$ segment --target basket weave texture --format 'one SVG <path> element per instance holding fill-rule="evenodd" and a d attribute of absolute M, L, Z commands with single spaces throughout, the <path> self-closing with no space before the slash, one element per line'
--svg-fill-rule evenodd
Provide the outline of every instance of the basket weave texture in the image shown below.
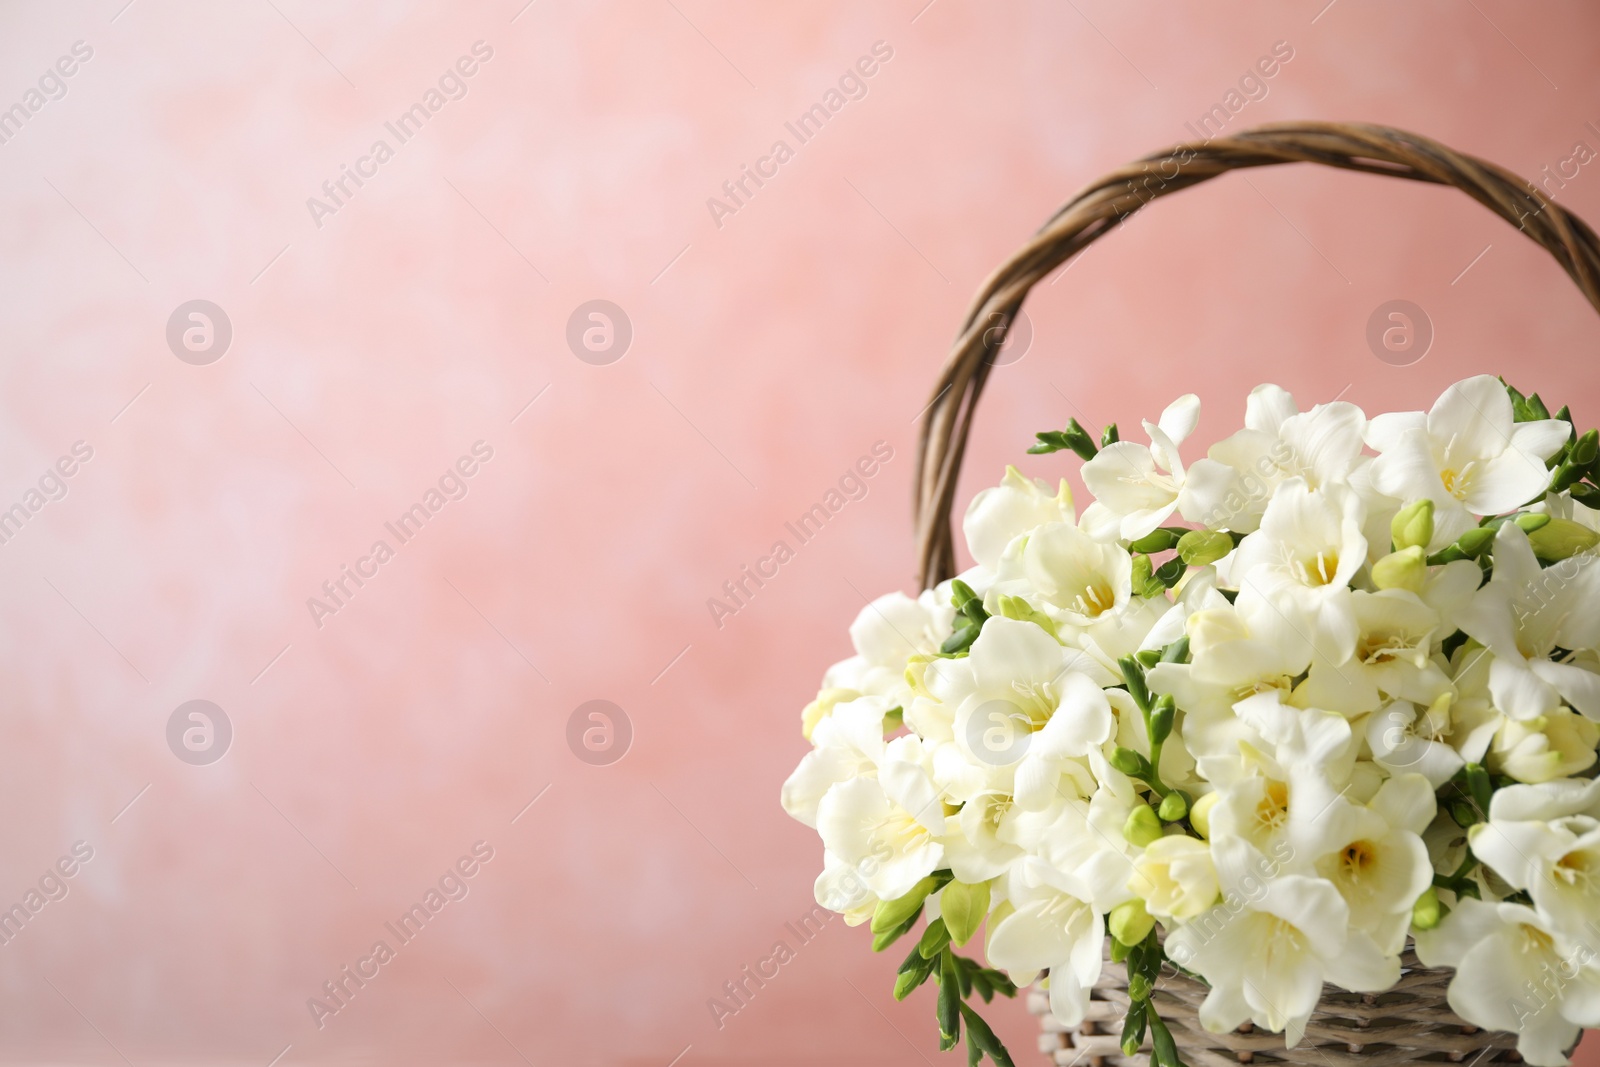
<path fill-rule="evenodd" d="M 1211 1034 L 1200 1025 L 1197 1012 L 1209 989 L 1204 984 L 1167 968 L 1152 997 L 1189 1067 L 1236 1067 L 1240 1064 L 1294 1064 L 1309 1067 L 1379 1067 L 1423 1063 L 1467 1063 L 1476 1065 L 1523 1062 L 1515 1050 L 1516 1034 L 1475 1029 L 1451 1012 L 1444 1002 L 1452 968 L 1425 968 L 1408 949 L 1402 957 L 1402 977 L 1392 989 L 1378 994 L 1354 994 L 1328 986 L 1299 1046 L 1286 1050 L 1283 1035 L 1254 1031 L 1248 1023 L 1235 1033 Z M 1149 1038 L 1136 1056 L 1125 1056 L 1119 1045 L 1123 1017 L 1128 1007 L 1125 967 L 1106 960 L 1083 1024 L 1068 1029 L 1050 1014 L 1047 992 L 1035 988 L 1028 992 L 1028 1011 L 1043 1018 L 1040 1048 L 1060 1067 L 1148 1067 Z"/>
<path fill-rule="evenodd" d="M 991 274 L 974 296 L 935 387 L 920 429 L 914 500 L 921 582 L 927 589 L 956 573 L 952 513 L 972 418 L 1005 336 L 993 327 L 1011 322 L 1033 286 L 1152 201 L 1234 170 L 1293 163 L 1307 163 L 1457 188 L 1547 250 L 1590 303 L 1600 311 L 1600 241 L 1592 229 L 1525 179 L 1494 164 L 1404 130 L 1369 124 L 1302 122 L 1261 126 L 1229 138 L 1175 145 L 1109 173 L 1065 202 L 1023 247 Z M 1155 995 L 1156 1005 L 1189 1067 L 1229 1067 L 1241 1063 L 1291 1063 L 1317 1067 L 1461 1062 L 1479 1064 L 1519 1062 L 1515 1035 L 1475 1029 L 1449 1011 L 1445 995 L 1454 970 L 1423 968 L 1408 949 L 1399 985 L 1381 994 L 1351 994 L 1329 986 L 1297 1049 L 1285 1050 L 1283 1035 L 1248 1030 L 1216 1036 L 1202 1029 L 1196 1016 L 1208 987 L 1178 973 L 1164 977 Z M 1108 961 L 1084 1024 L 1070 1033 L 1050 1016 L 1044 995 L 1030 993 L 1030 1010 L 1045 1017 L 1042 1047 L 1063 1067 L 1146 1067 L 1147 1055 L 1123 1056 L 1118 1041 L 1127 1001 L 1125 969 Z"/>

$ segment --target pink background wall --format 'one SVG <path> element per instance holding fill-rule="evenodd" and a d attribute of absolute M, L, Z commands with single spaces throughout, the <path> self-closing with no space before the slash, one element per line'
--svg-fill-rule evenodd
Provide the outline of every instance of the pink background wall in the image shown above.
<path fill-rule="evenodd" d="M 16 901 L 80 839 L 94 856 L 0 953 L 0 1058 L 7 1062 L 556 1063 L 580 1065 L 938 1063 L 930 997 L 891 1003 L 892 959 L 835 921 L 720 1031 L 706 1003 L 808 910 L 820 844 L 778 809 L 777 786 L 803 752 L 797 718 L 863 599 L 913 580 L 908 502 L 916 417 L 971 291 L 1066 195 L 1104 170 L 1177 139 L 1280 40 L 1294 55 L 1228 126 L 1307 117 L 1393 122 L 1533 175 L 1600 141 L 1600 13 L 1576 1 L 1539 5 L 1351 0 L 1213 5 L 927 2 L 739 4 L 695 0 L 373 3 L 102 1 L 8 4 L 0 14 L 0 108 L 16 103 L 79 40 L 94 53 L 0 150 L 0 508 L 19 500 L 80 439 L 94 455 L 0 552 L 0 904 Z M 991 382 L 962 500 L 1068 415 L 1127 424 L 1192 389 L 1209 405 L 1191 455 L 1238 423 L 1247 386 L 1270 378 L 1312 403 L 1340 394 L 1373 410 L 1425 404 L 1451 379 L 1498 370 L 1600 421 L 1597 318 L 1545 254 L 1460 194 L 1301 167 L 1253 172 L 1162 202 L 1034 295 L 1032 349 Z M 706 604 L 880 439 L 895 452 L 870 485 L 739 612 L 715 625 Z M 468 887 L 319 1030 L 305 1002 L 371 943 L 479 840 L 493 850 Z M 1437 334 L 1427 358 L 1404 368 L 1379 362 L 1363 340 L 1368 314 L 1397 297 L 1423 306 Z M 224 308 L 234 333 L 224 357 L 203 367 L 178 360 L 163 335 L 175 307 L 197 298 Z M 224 758 L 199 767 L 176 758 L 165 737 L 174 708 L 197 698 L 222 707 L 234 734 Z M 592 366 L 567 347 L 568 316 L 594 298 L 623 307 L 634 333 L 623 359 Z M 573 709 L 600 698 L 623 708 L 634 736 L 620 763 L 581 763 L 566 741 Z M 894 53 L 818 137 L 801 146 L 784 129 L 880 40 Z M 409 544 L 384 530 L 479 440 L 494 454 Z M 479 40 L 493 54 L 405 145 L 384 130 Z M 796 152 L 737 213 L 714 221 L 706 201 L 783 137 Z M 336 613 L 314 621 L 306 602 L 381 537 L 397 551 Z M 319 227 L 305 202 L 383 136 L 396 152 Z M 1550 189 L 1583 215 L 1600 217 L 1600 163 Z M 1033 1026 L 1019 1005 L 995 1014 L 1021 1063 L 1033 1061 Z M 1020 465 L 1048 477 L 1072 465 L 1044 456 Z"/>

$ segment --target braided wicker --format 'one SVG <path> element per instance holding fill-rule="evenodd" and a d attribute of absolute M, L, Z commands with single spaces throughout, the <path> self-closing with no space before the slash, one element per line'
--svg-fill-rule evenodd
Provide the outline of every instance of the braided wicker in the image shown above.
<path fill-rule="evenodd" d="M 1402 956 L 1403 976 L 1393 988 L 1381 994 L 1351 994 L 1327 985 L 1318 1012 L 1312 1016 L 1300 1045 L 1289 1051 L 1282 1035 L 1253 1031 L 1248 1023 L 1235 1033 L 1210 1034 L 1198 1023 L 1198 1010 L 1208 991 L 1203 983 L 1168 970 L 1157 984 L 1153 1000 L 1189 1067 L 1235 1067 L 1239 1064 L 1301 1064 L 1310 1067 L 1383 1067 L 1419 1063 L 1520 1063 L 1514 1034 L 1479 1030 L 1454 1015 L 1445 1004 L 1445 992 L 1454 970 L 1423 968 L 1409 950 Z M 1047 994 L 1037 988 L 1028 992 L 1029 1011 L 1042 1017 L 1040 1048 L 1060 1067 L 1148 1067 L 1149 1038 L 1138 1055 L 1125 1056 L 1119 1044 L 1122 1021 L 1128 1005 L 1125 968 L 1107 960 L 1100 983 L 1094 988 L 1087 1018 L 1077 1029 L 1068 1029 L 1050 1015 Z"/>
<path fill-rule="evenodd" d="M 1177 145 L 1119 168 L 1082 190 L 1058 210 L 1028 243 L 990 276 L 973 299 L 935 389 L 920 431 L 914 500 L 921 581 L 926 588 L 956 573 L 951 514 L 972 419 L 1003 334 L 991 328 L 995 322 L 1011 322 L 1033 285 L 1153 200 L 1236 169 L 1304 162 L 1456 187 L 1512 224 L 1551 253 L 1593 306 L 1600 311 L 1600 241 L 1593 230 L 1522 178 L 1494 164 L 1457 152 L 1418 134 L 1366 124 L 1295 123 L 1262 126 L 1228 138 Z M 1514 1035 L 1476 1030 L 1448 1010 L 1445 993 L 1453 970 L 1423 968 L 1408 950 L 1400 982 L 1384 994 L 1356 995 L 1328 987 L 1299 1047 L 1285 1051 L 1283 1036 L 1242 1030 L 1221 1036 L 1205 1032 L 1196 1015 L 1207 988 L 1180 973 L 1163 977 L 1155 995 L 1156 1005 L 1190 1067 L 1219 1067 L 1251 1062 L 1370 1067 L 1421 1062 L 1519 1063 Z M 1044 994 L 1030 992 L 1029 1009 L 1045 1018 L 1041 1047 L 1061 1065 L 1147 1067 L 1147 1055 L 1124 1056 L 1117 1041 L 1127 1002 L 1125 970 L 1108 962 L 1083 1025 L 1071 1033 L 1051 1018 Z"/>

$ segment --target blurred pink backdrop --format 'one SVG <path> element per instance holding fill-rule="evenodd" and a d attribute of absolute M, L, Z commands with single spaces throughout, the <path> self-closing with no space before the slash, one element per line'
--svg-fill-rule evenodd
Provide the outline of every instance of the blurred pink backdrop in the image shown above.
<path fill-rule="evenodd" d="M 24 104 L 0 148 L 0 509 L 20 501 L 79 440 L 93 454 L 1 549 L 0 901 L 9 907 L 80 840 L 93 855 L 0 953 L 0 1060 L 10 1063 L 513 1063 L 590 1065 L 939 1063 L 929 994 L 891 1001 L 896 953 L 870 954 L 867 932 L 833 922 L 720 1027 L 707 1005 L 808 911 L 821 845 L 778 809 L 778 785 L 804 751 L 797 719 L 864 598 L 913 583 L 909 485 L 918 415 L 972 289 L 1070 193 L 1105 170 L 1182 138 L 1275 45 L 1292 53 L 1224 128 L 1305 117 L 1395 123 L 1511 167 L 1590 219 L 1600 216 L 1600 165 L 1573 162 L 1575 144 L 1600 147 L 1600 12 L 1576 0 L 1539 5 L 1351 0 L 1206 5 L 898 0 L 762 5 L 690 0 L 323 4 L 302 0 L 10 3 L 0 14 L 0 108 Z M 1489 370 L 1600 419 L 1596 316 L 1545 253 L 1454 191 L 1300 167 L 1235 175 L 1157 205 L 1034 293 L 1029 351 L 993 376 L 970 453 L 962 501 L 1012 463 L 1051 478 L 1076 464 L 1019 456 L 1037 429 L 1147 417 L 1191 389 L 1207 404 L 1193 455 L 1238 423 L 1248 386 L 1272 379 L 1311 404 L 1341 395 L 1372 410 L 1424 405 L 1450 380 Z M 707 606 L 877 442 L 893 453 L 851 503 L 732 616 Z M 1392 298 L 1417 302 L 1435 329 L 1427 357 L 1404 368 L 1377 360 L 1364 341 L 1368 315 Z M 222 759 L 192 766 L 168 745 L 174 709 L 213 701 L 233 731 Z M 213 301 L 232 325 L 225 353 L 177 358 L 167 320 L 191 300 Z M 633 337 L 597 355 L 567 341 L 573 311 L 596 299 L 623 309 Z M 398 950 L 336 1013 L 315 1019 L 307 1003 L 383 938 Z M 863 91 L 803 145 L 785 128 L 878 49 Z M 608 765 L 579 760 L 568 721 L 591 700 L 613 702 L 611 756 Z M 461 860 L 450 901 L 409 944 L 385 931 Z M 1042 1062 L 1021 1004 L 993 1012 L 1019 1063 Z M 385 529 L 444 478 L 438 511 L 404 544 Z M 387 127 L 421 101 L 428 121 L 402 141 Z M 734 202 L 723 189 L 749 167 L 768 173 Z"/>

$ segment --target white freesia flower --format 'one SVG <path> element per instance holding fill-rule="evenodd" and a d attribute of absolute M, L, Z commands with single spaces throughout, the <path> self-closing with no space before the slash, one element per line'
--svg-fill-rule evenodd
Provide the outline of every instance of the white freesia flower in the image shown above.
<path fill-rule="evenodd" d="M 1166 949 L 1174 961 L 1204 976 L 1212 988 L 1199 1010 L 1201 1024 L 1212 1033 L 1230 1032 L 1246 1021 L 1285 1034 L 1287 1047 L 1296 1047 L 1319 1000 L 1325 980 L 1354 992 L 1378 992 L 1394 984 L 1399 974 L 1398 958 L 1384 956 L 1365 933 L 1349 929 L 1349 908 L 1335 887 L 1324 879 L 1290 874 L 1261 881 L 1259 853 L 1237 837 L 1213 841 L 1212 849 L 1225 901 L 1170 933 Z"/>
<path fill-rule="evenodd" d="M 1142 423 L 1152 443 L 1148 446 L 1122 440 L 1104 448 L 1081 468 L 1084 483 L 1096 500 L 1084 511 L 1084 526 L 1100 539 L 1139 539 L 1157 528 L 1176 510 L 1185 475 L 1178 449 L 1199 422 L 1200 400 L 1193 394 L 1184 395 L 1167 407 L 1156 424 Z"/>
<path fill-rule="evenodd" d="M 1588 555 L 1568 560 L 1557 568 L 1541 569 L 1524 532 L 1513 523 L 1504 523 L 1494 538 L 1494 574 L 1459 614 L 1459 628 L 1493 652 L 1488 685 L 1498 708 L 1513 719 L 1531 719 L 1552 712 L 1565 700 L 1588 717 L 1600 720 L 1600 675 L 1572 662 L 1559 662 L 1550 658 L 1556 649 L 1587 649 L 1600 642 L 1600 558 Z"/>
<path fill-rule="evenodd" d="M 973 765 L 991 770 L 994 787 L 1013 793 L 1024 808 L 1038 810 L 1049 805 L 1061 775 L 1072 773 L 1065 763 L 1083 757 L 1110 737 L 1114 724 L 1110 705 L 1100 685 L 1113 681 L 1109 671 L 1083 652 L 1064 647 L 1035 623 L 996 617 L 988 620 L 966 659 L 937 660 L 929 666 L 924 683 L 940 707 L 952 710 L 953 744 Z M 919 709 L 920 718 L 933 714 L 931 710 Z"/>
<path fill-rule="evenodd" d="M 1217 899 L 1220 889 L 1209 846 L 1204 842 L 1182 835 L 1170 835 L 1151 842 L 1135 862 L 1133 872 L 1129 877 L 1128 888 L 1144 900 L 1150 913 L 1163 919 L 1188 920 L 1211 908 Z"/>
<path fill-rule="evenodd" d="M 1015 803 L 1011 793 L 991 789 L 980 792 L 966 800 L 958 814 L 950 817 L 948 831 L 944 839 L 946 860 L 955 879 L 968 884 L 985 882 L 1005 874 L 1024 853 L 1018 842 L 1018 819 L 1025 814 Z"/>
<path fill-rule="evenodd" d="M 815 900 L 823 907 L 844 916 L 847 925 L 856 926 L 869 920 L 879 901 L 861 876 L 855 864 L 847 863 L 825 849 L 823 871 L 818 877 L 814 886 Z"/>
<path fill-rule="evenodd" d="M 887 752 L 877 778 L 854 778 L 831 786 L 817 806 L 817 828 L 826 849 L 856 869 L 863 882 L 881 899 L 892 900 L 905 895 L 923 878 L 937 870 L 944 856 L 941 838 L 945 830 L 945 813 L 939 796 L 920 761 L 920 751 Z"/>
<path fill-rule="evenodd" d="M 998 567 L 1002 555 L 1013 540 L 1039 527 L 1053 523 L 1073 523 L 1076 519 L 1071 492 L 1064 478 L 1054 493 L 1042 480 L 1025 478 L 1015 467 L 1008 466 L 1000 485 L 981 490 L 970 502 L 963 520 L 963 531 L 970 552 L 978 564 L 992 571 Z"/>
<path fill-rule="evenodd" d="M 1431 650 L 1442 619 L 1415 593 L 1394 589 L 1375 592 L 1353 591 L 1350 602 L 1358 631 L 1351 657 L 1341 662 L 1315 655 L 1301 699 L 1311 704 L 1355 716 L 1371 711 L 1387 698 L 1409 701 L 1427 706 L 1451 692 L 1451 684 L 1443 669 L 1431 659 Z"/>
<path fill-rule="evenodd" d="M 1366 806 L 1341 801 L 1329 812 L 1328 821 L 1338 826 L 1335 847 L 1315 859 L 1316 871 L 1336 888 L 1349 908 L 1351 927 L 1366 932 L 1385 955 L 1394 955 L 1403 949 L 1415 901 L 1430 886 L 1434 872 L 1421 836 L 1435 816 L 1434 786 L 1419 774 L 1399 774 L 1385 782 Z"/>
<path fill-rule="evenodd" d="M 1354 652 L 1358 629 L 1350 580 L 1367 559 L 1367 542 L 1361 531 L 1363 513 L 1359 499 L 1349 491 L 1331 496 L 1311 491 L 1302 478 L 1283 481 L 1268 504 L 1258 531 L 1247 536 L 1234 553 L 1232 572 L 1241 587 L 1257 591 L 1284 615 L 1284 625 L 1308 644 L 1314 653 L 1339 665 Z"/>
<path fill-rule="evenodd" d="M 1052 1013 L 1064 1026 L 1080 1025 L 1087 1012 L 1090 989 L 1100 976 L 1105 929 L 1103 916 L 1085 902 L 1047 884 L 1029 885 L 1018 868 L 1007 894 L 1012 910 L 993 924 L 985 949 L 991 963 L 1007 972 L 1019 985 L 1029 983 L 1041 970 L 1050 970 L 1050 1002 Z"/>
<path fill-rule="evenodd" d="M 859 777 L 875 777 L 885 752 L 884 719 L 893 702 L 883 697 L 863 697 L 836 705 L 830 715 L 818 723 L 812 735 L 814 746 L 782 786 L 781 803 L 790 816 L 813 828 L 817 826 L 817 808 L 822 798 L 834 784 Z"/>
<path fill-rule="evenodd" d="M 1485 763 L 1492 770 L 1526 783 L 1542 783 L 1579 774 L 1597 762 L 1596 746 L 1600 744 L 1600 724 L 1562 707 L 1545 715 L 1527 721 L 1507 719 L 1502 721 L 1492 740 Z"/>
<path fill-rule="evenodd" d="M 1481 375 L 1451 385 L 1426 415 L 1420 412 L 1377 415 L 1368 424 L 1366 442 L 1381 454 L 1372 466 L 1373 485 L 1381 492 L 1406 502 L 1425 498 L 1434 501 L 1434 537 L 1428 549 L 1433 552 L 1449 544 L 1475 524 L 1474 515 L 1492 515 L 1511 510 L 1541 495 L 1551 479 L 1544 462 L 1565 443 L 1572 429 L 1561 419 L 1515 423 L 1511 401 L 1503 385 L 1492 376 Z"/>
<path fill-rule="evenodd" d="M 1541 913 L 1567 937 L 1592 939 L 1599 946 L 1600 923 L 1600 780 L 1568 780 L 1535 785 L 1514 785 L 1498 791 L 1491 802 L 1488 822 L 1476 825 L 1468 832 L 1472 851 L 1514 888 L 1527 891 Z"/>
<path fill-rule="evenodd" d="M 1212 446 L 1207 456 L 1189 467 L 1182 508 L 1185 517 L 1203 524 L 1247 533 L 1256 529 L 1269 499 L 1278 485 L 1290 478 L 1302 478 L 1311 489 L 1346 483 L 1363 460 L 1361 456 L 1366 418 L 1359 408 L 1343 401 L 1320 405 L 1300 414 L 1291 395 L 1277 386 L 1263 385 L 1252 391 L 1247 402 L 1244 429 Z"/>
<path fill-rule="evenodd" d="M 1537 910 L 1513 903 L 1497 903 L 1464 898 L 1437 929 L 1416 934 L 1417 955 L 1427 966 L 1449 966 L 1457 969 L 1447 992 L 1451 1009 L 1474 1025 L 1518 1033 L 1517 1050 L 1532 1067 L 1561 1067 L 1569 1062 L 1565 1052 L 1577 1042 L 1582 1027 L 1600 1025 L 1600 976 L 1592 943 L 1574 942 L 1555 932 Z"/>
<path fill-rule="evenodd" d="M 950 632 L 953 612 L 947 591 L 942 597 L 930 590 L 915 599 L 896 591 L 877 598 L 860 611 L 848 631 L 857 654 L 832 666 L 825 674 L 819 699 L 807 707 L 803 717 L 806 736 L 838 702 L 860 695 L 892 696 L 899 703 L 907 698 L 904 674 L 910 658 L 933 653 Z"/>
<path fill-rule="evenodd" d="M 1413 772 L 1423 775 L 1434 788 L 1443 787 L 1468 761 L 1451 743 L 1452 717 L 1450 696 L 1446 695 L 1427 706 L 1419 706 L 1397 699 L 1366 719 L 1366 740 L 1374 761 L 1390 773 Z"/>

